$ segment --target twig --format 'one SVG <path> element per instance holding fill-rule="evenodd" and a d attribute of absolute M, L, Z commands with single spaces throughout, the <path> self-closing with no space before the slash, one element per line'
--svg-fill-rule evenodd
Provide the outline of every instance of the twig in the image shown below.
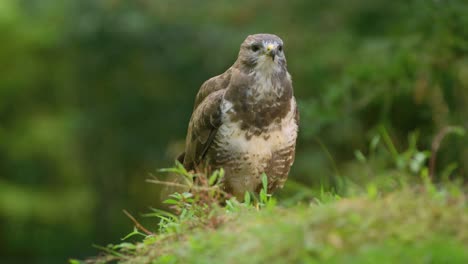
<path fill-rule="evenodd" d="M 153 235 L 155 234 L 151 232 L 141 225 L 129 212 L 124 209 L 123 208 L 122 212 L 128 216 L 126 217 L 128 217 L 132 220 L 136 227 L 148 235 Z"/>

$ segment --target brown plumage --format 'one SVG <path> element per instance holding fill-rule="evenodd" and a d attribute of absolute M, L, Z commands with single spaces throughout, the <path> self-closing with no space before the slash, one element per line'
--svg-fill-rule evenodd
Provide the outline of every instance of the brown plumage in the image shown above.
<path fill-rule="evenodd" d="M 298 126 L 298 114 L 291 79 L 286 67 L 286 60 L 283 49 L 283 42 L 279 37 L 269 34 L 255 34 L 247 37 L 241 46 L 238 58 L 232 67 L 222 74 L 206 81 L 201 87 L 196 97 L 193 112 L 188 129 L 185 152 L 178 158 L 188 170 L 208 168 L 212 170 L 221 168 L 225 169 L 224 186 L 225 190 L 241 200 L 246 191 L 257 192 L 261 189 L 261 176 L 264 172 L 268 177 L 268 187 L 270 192 L 284 185 L 294 158 Z"/>

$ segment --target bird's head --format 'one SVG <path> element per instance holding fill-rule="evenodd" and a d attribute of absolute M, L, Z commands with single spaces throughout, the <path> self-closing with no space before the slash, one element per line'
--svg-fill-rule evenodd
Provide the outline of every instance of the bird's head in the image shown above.
<path fill-rule="evenodd" d="M 286 69 L 286 60 L 284 52 L 283 41 L 278 36 L 271 34 L 255 34 L 247 37 L 241 45 L 238 60 L 242 65 L 247 67 L 251 71 L 258 70 L 267 73 L 279 72 Z"/>

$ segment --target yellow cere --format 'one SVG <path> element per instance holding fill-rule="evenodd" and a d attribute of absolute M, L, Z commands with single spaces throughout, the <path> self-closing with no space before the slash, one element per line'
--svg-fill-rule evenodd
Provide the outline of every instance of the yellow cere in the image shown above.
<path fill-rule="evenodd" d="M 271 44 L 271 43 L 267 45 L 267 51 L 270 51 L 275 48 L 274 44 Z"/>

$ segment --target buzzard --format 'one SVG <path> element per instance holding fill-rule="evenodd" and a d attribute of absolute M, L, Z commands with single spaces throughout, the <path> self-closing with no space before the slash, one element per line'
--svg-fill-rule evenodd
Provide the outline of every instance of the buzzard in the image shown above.
<path fill-rule="evenodd" d="M 214 169 L 224 168 L 225 174 L 223 184 L 225 191 L 242 200 L 246 191 L 258 193 L 262 187 L 261 178 L 264 172 L 268 178 L 268 188 L 270 192 L 283 187 L 294 159 L 299 118 L 290 75 L 287 70 L 283 42 L 278 36 L 270 34 L 257 34 L 248 36 L 242 44 L 236 62 L 225 72 L 204 82 L 196 97 L 193 112 L 189 123 L 185 151 L 179 156 L 179 160 L 187 170 Z"/>

